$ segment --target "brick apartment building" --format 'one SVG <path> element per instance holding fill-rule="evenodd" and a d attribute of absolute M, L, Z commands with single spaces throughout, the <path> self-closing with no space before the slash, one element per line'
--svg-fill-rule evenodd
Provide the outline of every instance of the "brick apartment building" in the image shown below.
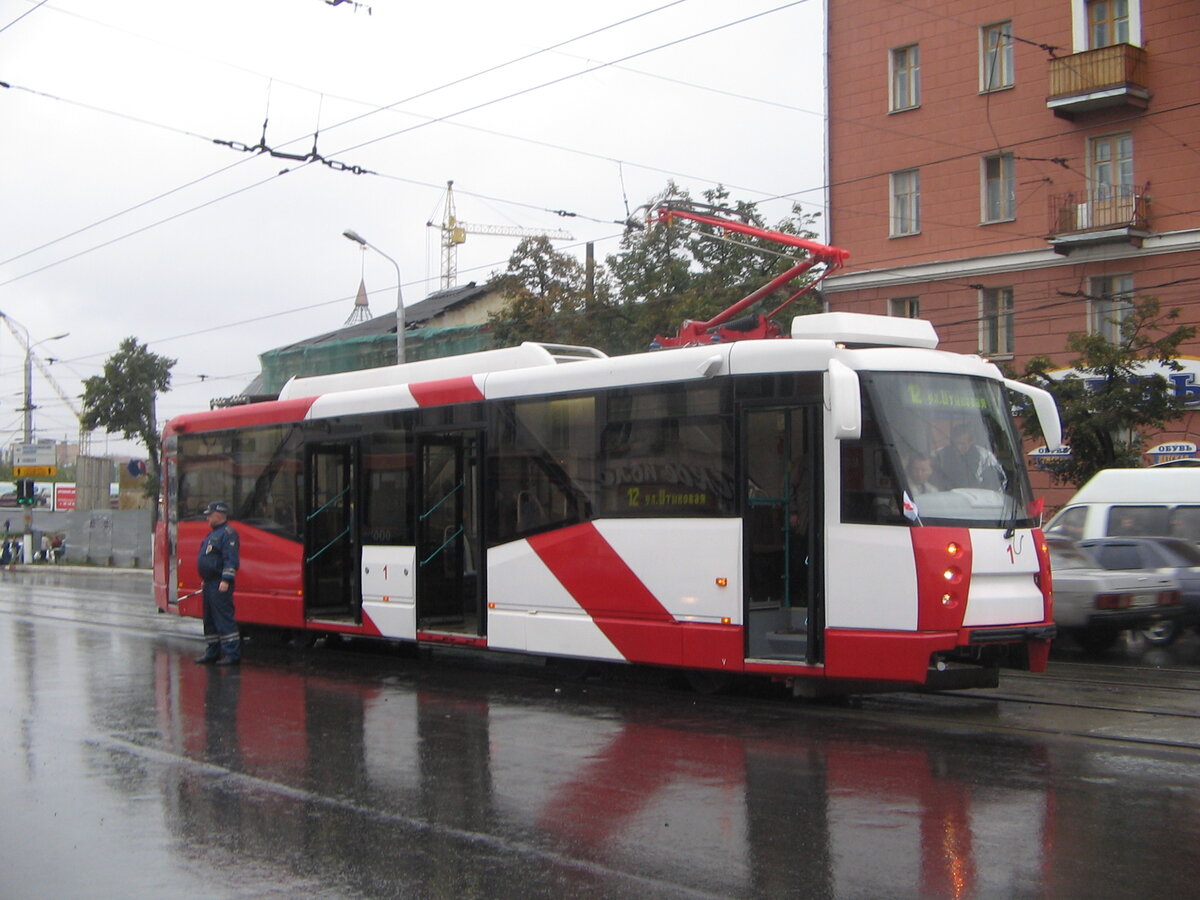
<path fill-rule="evenodd" d="M 1020 370 L 1027 358 L 1044 353 L 1065 367 L 1067 334 L 1089 330 L 1112 334 L 1133 297 L 1157 296 L 1165 309 L 1181 307 L 1185 324 L 1200 324 L 1200 4 L 1195 0 L 914 0 L 828 0 L 829 238 L 852 252 L 847 268 L 824 284 L 830 309 L 927 318 L 934 323 L 945 349 L 979 353 Z M 1147 442 L 1148 450 L 1164 444 L 1200 444 L 1199 411 Z M 1186 370 L 1177 387 L 1200 386 L 1199 340 L 1184 348 Z M 1056 506 L 1071 493 L 1035 474 L 1035 485 Z M 1147 452 L 1146 464 L 1164 457 Z"/>

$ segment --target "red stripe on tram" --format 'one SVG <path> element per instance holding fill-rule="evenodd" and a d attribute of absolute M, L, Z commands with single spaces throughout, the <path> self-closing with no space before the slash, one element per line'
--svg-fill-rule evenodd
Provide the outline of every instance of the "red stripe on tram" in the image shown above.
<path fill-rule="evenodd" d="M 419 407 L 426 407 L 468 402 L 482 401 L 485 397 L 476 384 L 472 376 L 461 377 L 414 383 L 408 387 Z"/>
<path fill-rule="evenodd" d="M 681 657 L 681 637 L 677 622 L 609 543 L 591 523 L 585 523 L 557 531 L 531 537 L 527 541 L 546 566 L 626 659 L 630 661 L 678 665 Z"/>

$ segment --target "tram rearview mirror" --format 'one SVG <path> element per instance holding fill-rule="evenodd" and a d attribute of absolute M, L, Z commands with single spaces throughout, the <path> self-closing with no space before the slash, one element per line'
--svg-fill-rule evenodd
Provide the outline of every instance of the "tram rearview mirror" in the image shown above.
<path fill-rule="evenodd" d="M 834 439 L 854 440 L 861 436 L 862 413 L 859 380 L 856 372 L 837 360 L 830 360 L 825 381 L 825 406 L 830 412 L 831 425 Z"/>
<path fill-rule="evenodd" d="M 1052 395 L 1047 390 L 1006 378 L 1003 382 L 1007 388 L 1028 398 L 1032 405 L 1045 440 L 1047 449 L 1053 451 L 1062 446 L 1061 422 L 1056 404 Z"/>

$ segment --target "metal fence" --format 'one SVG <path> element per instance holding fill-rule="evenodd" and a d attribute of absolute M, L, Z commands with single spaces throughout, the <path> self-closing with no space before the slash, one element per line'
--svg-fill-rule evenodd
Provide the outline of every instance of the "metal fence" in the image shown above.
<path fill-rule="evenodd" d="M 78 510 L 69 514 L 66 532 L 66 560 L 70 562 L 127 568 L 151 568 L 152 541 L 151 510 Z"/>

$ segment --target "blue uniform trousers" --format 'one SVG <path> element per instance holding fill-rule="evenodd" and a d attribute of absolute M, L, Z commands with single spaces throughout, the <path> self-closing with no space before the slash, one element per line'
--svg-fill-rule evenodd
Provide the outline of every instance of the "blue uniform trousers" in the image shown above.
<path fill-rule="evenodd" d="M 206 640 L 205 658 L 216 660 L 223 656 L 232 661 L 240 660 L 240 638 L 234 613 L 234 592 L 232 584 L 227 592 L 219 591 L 220 579 L 203 582 L 202 590 L 203 606 L 203 627 Z"/>

